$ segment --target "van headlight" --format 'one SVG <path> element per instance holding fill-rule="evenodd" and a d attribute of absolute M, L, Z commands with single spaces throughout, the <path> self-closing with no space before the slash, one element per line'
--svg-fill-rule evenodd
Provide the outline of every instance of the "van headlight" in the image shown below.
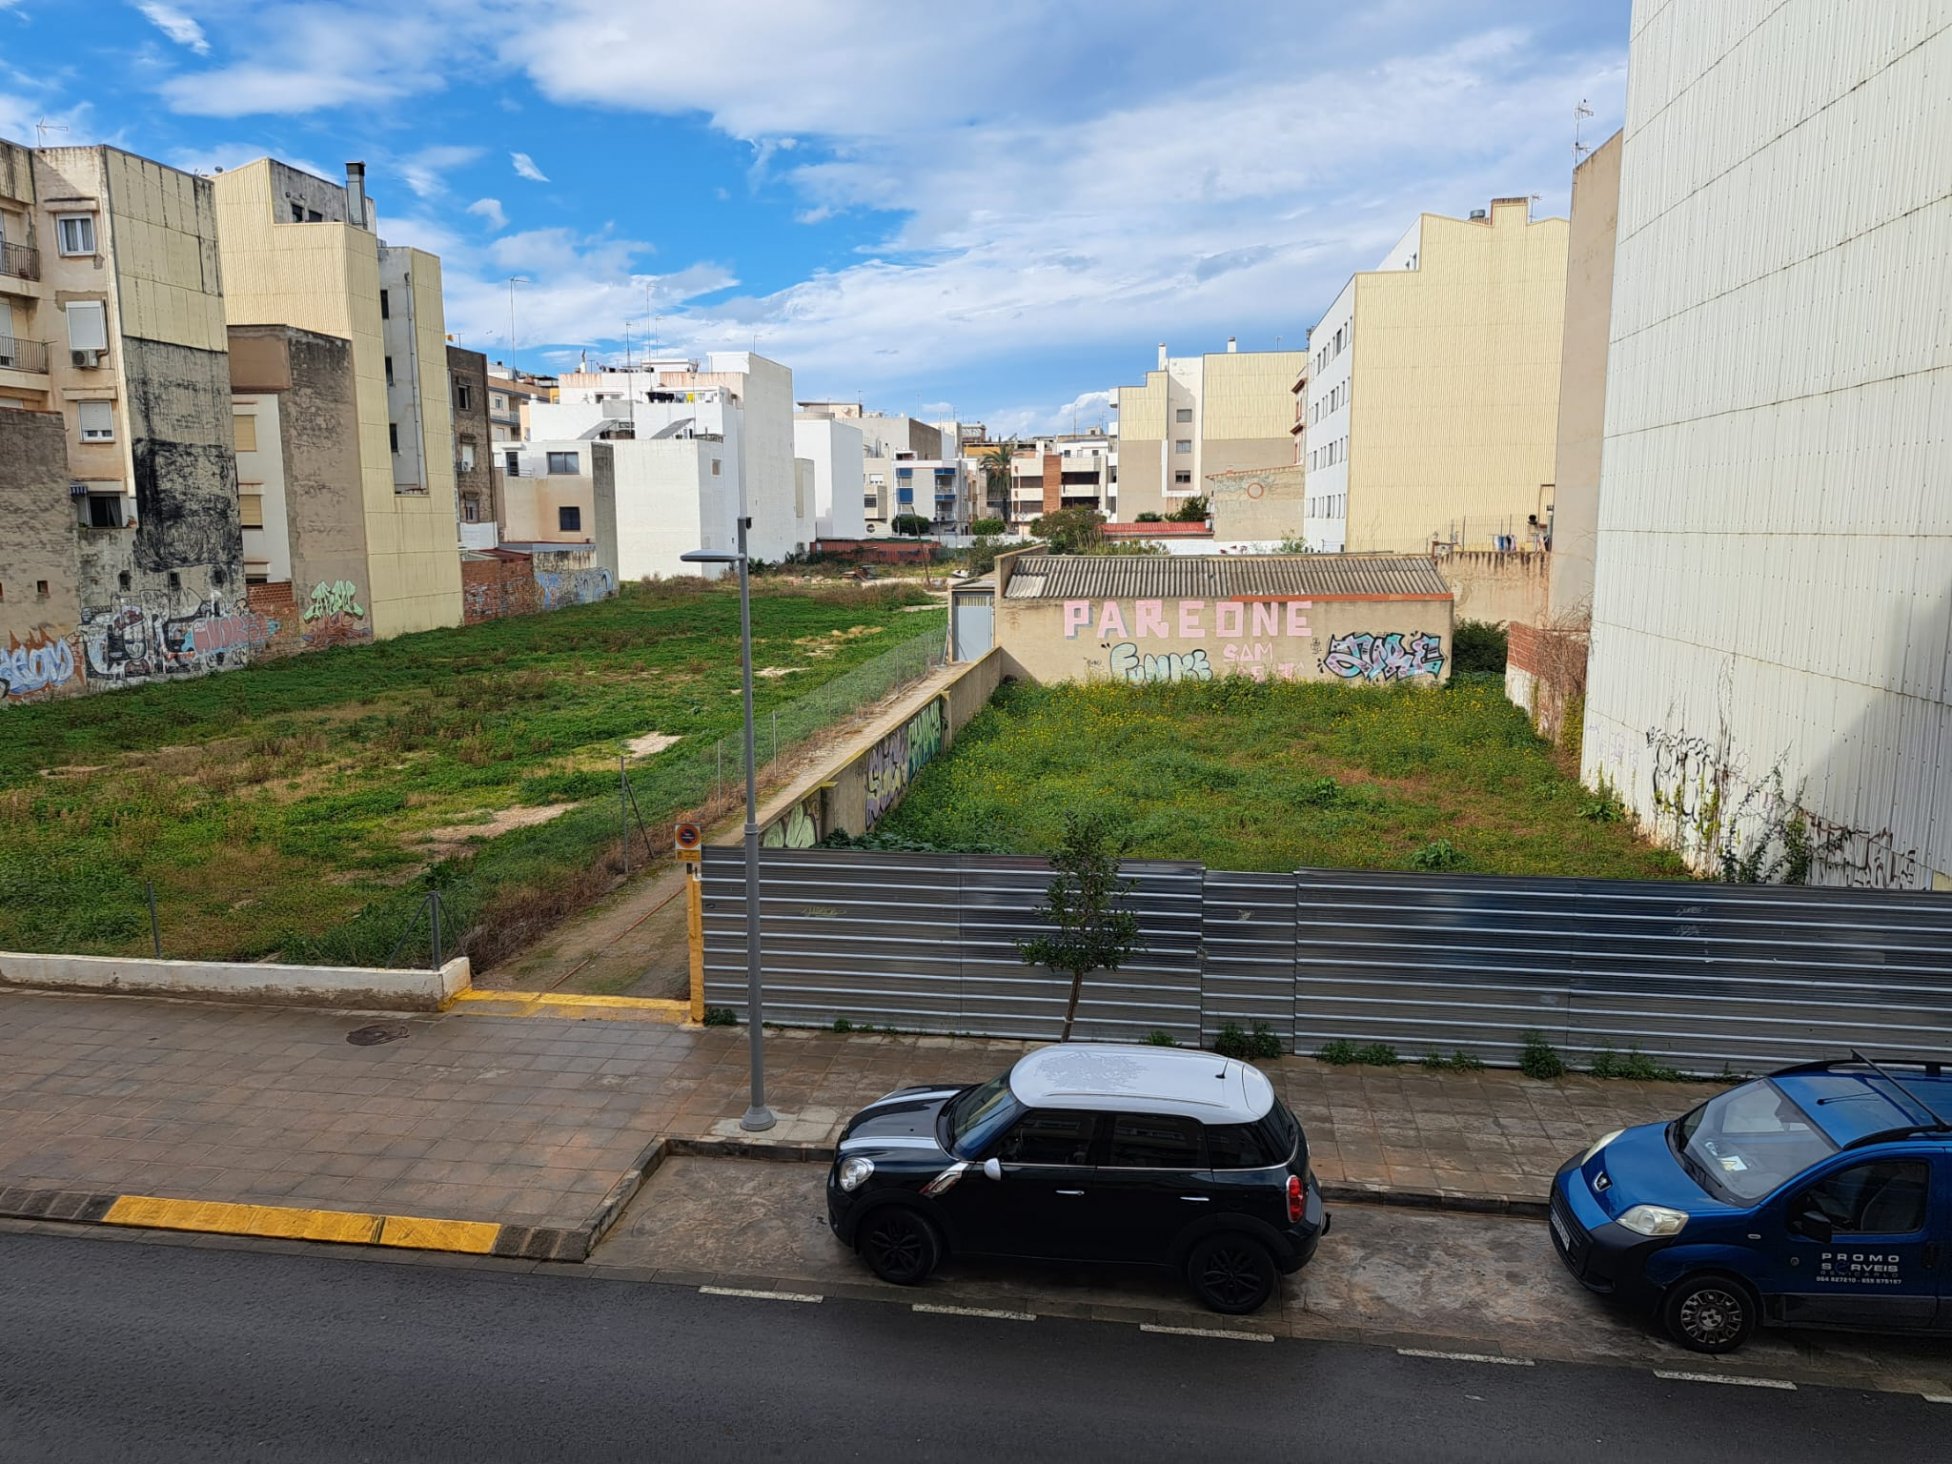
<path fill-rule="evenodd" d="M 1665 1237 L 1679 1234 L 1689 1219 L 1688 1213 L 1659 1205 L 1643 1204 L 1631 1208 L 1618 1218 L 1618 1223 L 1633 1232 L 1650 1237 Z"/>
<path fill-rule="evenodd" d="M 852 1192 L 861 1186 L 875 1171 L 871 1160 L 863 1156 L 849 1156 L 840 1163 L 838 1175 L 839 1183 L 844 1192 Z"/>
<path fill-rule="evenodd" d="M 1578 1162 L 1582 1166 L 1588 1162 L 1597 1154 L 1625 1131 L 1616 1129 L 1595 1141 L 1581 1156 Z"/>

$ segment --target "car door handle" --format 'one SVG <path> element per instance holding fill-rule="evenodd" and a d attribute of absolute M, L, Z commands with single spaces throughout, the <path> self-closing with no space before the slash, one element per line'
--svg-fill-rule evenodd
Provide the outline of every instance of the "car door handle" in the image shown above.
<path fill-rule="evenodd" d="M 1054 1192 L 1060 1196 L 1075 1197 L 1081 1197 L 1084 1193 L 1083 1189 L 1061 1189 Z"/>
<path fill-rule="evenodd" d="M 1208 1203 L 1210 1197 L 1193 1195 L 1182 1195 L 1178 1198 L 1185 1202 L 1198 1203 Z"/>

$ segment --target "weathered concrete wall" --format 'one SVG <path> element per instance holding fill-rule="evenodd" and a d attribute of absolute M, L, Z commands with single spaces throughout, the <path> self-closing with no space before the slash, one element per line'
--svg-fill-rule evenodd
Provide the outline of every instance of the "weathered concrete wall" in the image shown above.
<path fill-rule="evenodd" d="M 446 351 L 453 429 L 456 491 L 464 522 L 494 522 L 499 517 L 494 499 L 492 473 L 492 442 L 485 354 L 448 345 Z M 464 445 L 472 450 L 473 467 L 464 466 Z M 468 506 L 473 505 L 474 517 L 469 518 Z"/>
<path fill-rule="evenodd" d="M 1079 600 L 999 598 L 996 603 L 996 643 L 1005 655 L 1007 673 L 1041 682 L 1106 679 L 1134 682 L 1201 680 L 1240 674 L 1259 680 L 1426 681 L 1434 684 L 1449 679 L 1453 612 L 1450 598 L 1373 597 L 1204 600 Z"/>
<path fill-rule="evenodd" d="M 292 551 L 292 583 L 300 614 L 302 643 L 307 650 L 360 642 L 374 637 L 369 604 L 373 585 L 368 563 L 368 529 L 359 448 L 358 400 L 352 346 L 346 339 L 295 329 L 285 337 L 293 385 L 280 401 Z"/>
<path fill-rule="evenodd" d="M 340 1008 L 354 1010 L 440 1010 L 471 985 L 471 966 L 466 956 L 450 960 L 439 971 L 214 962 L 0 952 L 0 985 L 116 994 L 153 995 L 244 1003 Z"/>
<path fill-rule="evenodd" d="M 60 413 L 0 410 L 0 706 L 81 689 L 82 684 L 75 635 L 80 618 L 77 513 L 68 491 L 65 420 Z M 45 599 L 38 590 L 41 581 L 49 587 Z"/>
<path fill-rule="evenodd" d="M 1510 624 L 1538 625 L 1546 622 L 1554 555 L 1544 552 L 1480 550 L 1439 554 L 1435 561 L 1439 573 L 1455 595 L 1455 619 Z"/>
<path fill-rule="evenodd" d="M 870 831 L 903 797 L 916 774 L 952 745 L 955 735 L 991 698 L 1001 681 L 1004 665 L 1000 652 L 993 651 L 977 660 L 951 668 L 947 677 L 917 689 L 854 738 L 818 770 L 762 804 L 758 818 L 766 847 L 811 847 L 836 830 L 856 835 Z M 736 842 L 736 833 L 722 842 Z"/>
<path fill-rule="evenodd" d="M 463 599 L 465 623 L 472 625 L 491 619 L 537 612 L 543 608 L 541 592 L 527 556 L 501 557 L 487 554 L 471 555 L 462 558 Z"/>
<path fill-rule="evenodd" d="M 574 604 L 587 604 L 616 595 L 616 579 L 612 571 L 597 563 L 595 548 L 534 551 L 531 563 L 533 576 L 540 592 L 542 609 L 553 609 Z"/>

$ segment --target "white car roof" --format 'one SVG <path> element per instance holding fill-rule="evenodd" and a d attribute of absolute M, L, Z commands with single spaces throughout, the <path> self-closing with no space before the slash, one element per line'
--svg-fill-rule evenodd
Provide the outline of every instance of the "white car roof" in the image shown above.
<path fill-rule="evenodd" d="M 1023 1057 L 1012 1069 L 1009 1082 L 1013 1096 L 1027 1107 L 1167 1114 L 1194 1118 L 1208 1124 L 1234 1124 L 1254 1121 L 1268 1114 L 1275 1098 L 1268 1078 L 1249 1064 L 1202 1051 L 1106 1044 L 1063 1044 L 1042 1048 Z"/>

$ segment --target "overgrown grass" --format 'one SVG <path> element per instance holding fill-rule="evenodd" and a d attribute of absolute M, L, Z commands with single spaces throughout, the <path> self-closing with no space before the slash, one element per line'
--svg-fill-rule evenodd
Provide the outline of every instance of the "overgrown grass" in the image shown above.
<path fill-rule="evenodd" d="M 627 740 L 655 732 L 679 738 L 669 749 L 632 762 L 631 781 L 644 822 L 652 827 L 693 806 L 718 778 L 703 754 L 739 726 L 737 594 L 729 588 L 679 581 L 631 587 L 611 602 L 312 654 L 192 681 L 7 709 L 0 727 L 0 948 L 131 954 L 149 948 L 144 881 L 155 882 L 166 954 L 179 957 L 383 961 L 431 887 L 448 897 L 446 945 L 492 961 L 607 889 L 619 828 L 619 757 Z M 760 583 L 754 601 L 756 664 L 788 672 L 757 679 L 761 759 L 777 709 L 784 744 L 851 708 L 840 684 L 873 693 L 872 670 L 849 674 L 896 646 L 941 635 L 942 618 L 917 586 L 811 588 Z M 514 808 L 576 804 L 553 820 L 493 836 L 492 819 Z M 428 951 L 422 935 L 401 950 L 401 961 Z M 736 755 L 723 768 L 728 784 L 742 775 Z"/>
<path fill-rule="evenodd" d="M 1496 680 L 1471 678 L 1446 688 L 1368 688 L 1227 678 L 1206 683 L 1011 685 L 959 734 L 951 753 L 930 765 L 878 833 L 943 849 L 1003 848 L 1029 854 L 1053 849 L 1067 807 L 1102 807 L 1132 830 L 1134 857 L 1196 860 L 1221 869 L 1281 871 L 1306 866 L 1628 878 L 1682 878 L 1684 865 L 1637 837 L 1629 825 L 1581 816 L 1592 797 L 1562 770 Z"/>

